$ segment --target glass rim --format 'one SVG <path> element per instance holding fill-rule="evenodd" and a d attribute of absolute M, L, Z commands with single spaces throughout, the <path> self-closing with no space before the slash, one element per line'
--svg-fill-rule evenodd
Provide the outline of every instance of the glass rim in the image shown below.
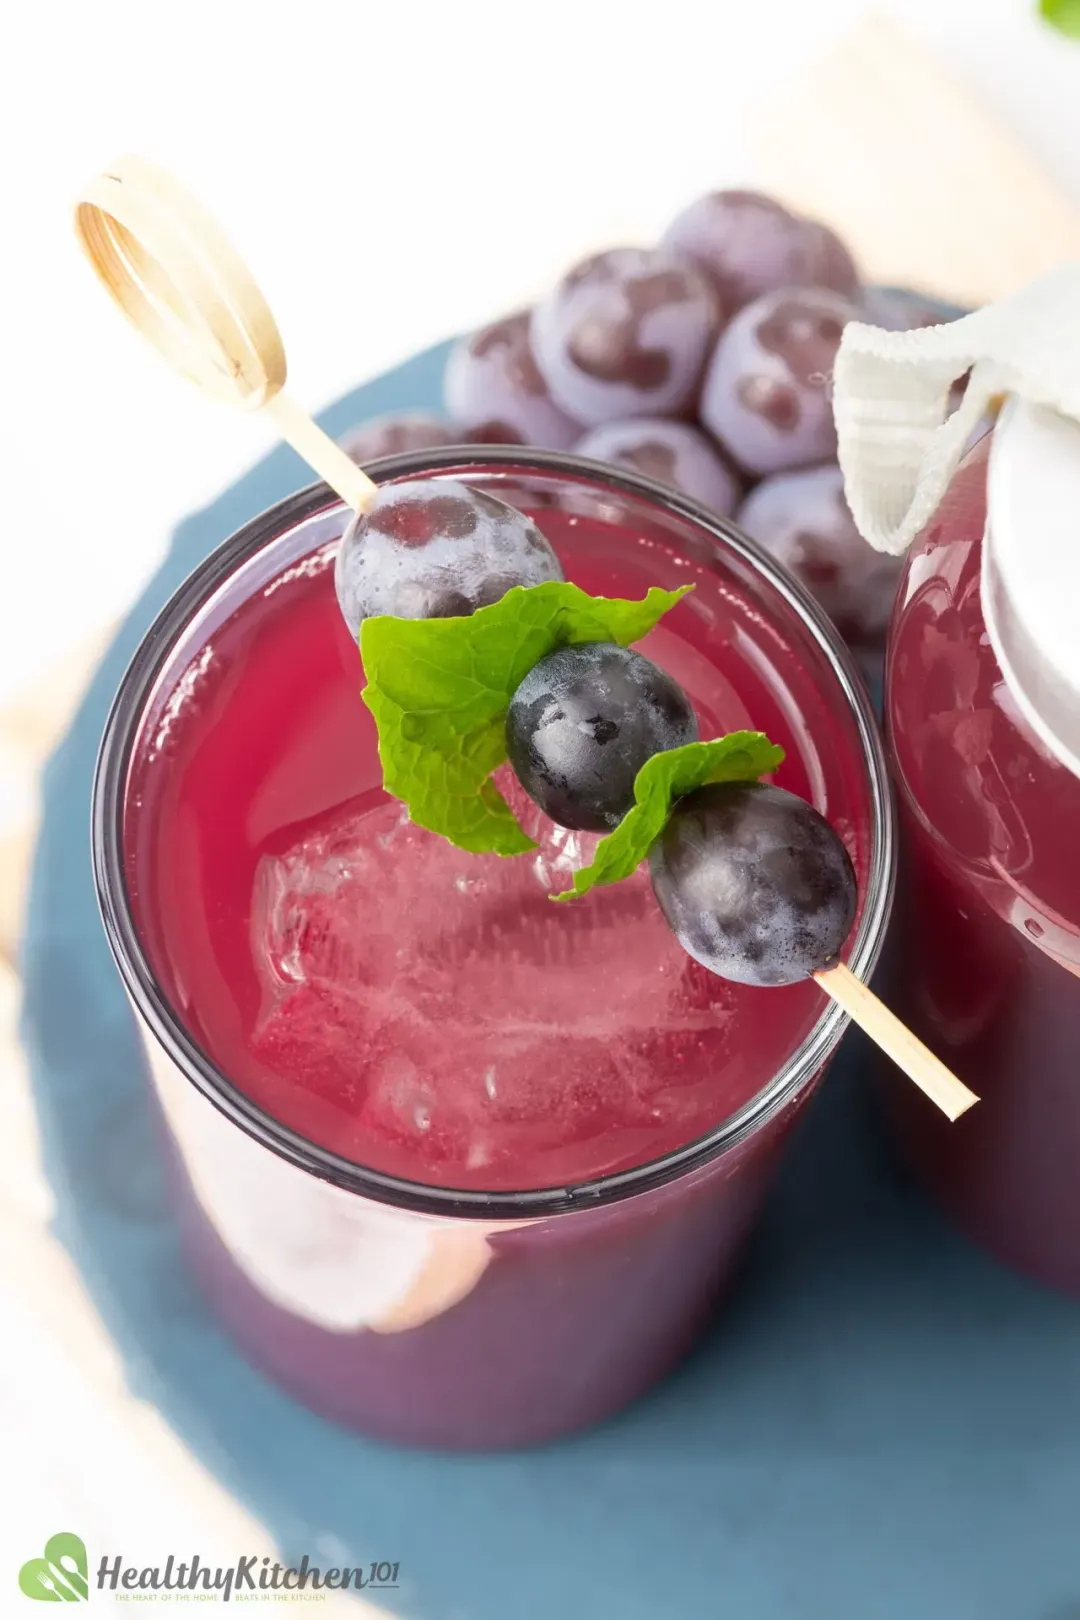
<path fill-rule="evenodd" d="M 207 600 L 259 551 L 304 523 L 345 506 L 328 485 L 318 482 L 274 504 L 229 536 L 188 575 L 157 614 L 128 664 L 109 710 L 95 767 L 91 819 L 92 861 L 97 898 L 109 945 L 136 1014 L 185 1078 L 238 1128 L 293 1166 L 342 1189 L 387 1205 L 431 1216 L 510 1222 L 601 1206 L 662 1186 L 712 1162 L 759 1130 L 792 1101 L 825 1063 L 847 1026 L 848 1017 L 831 998 L 802 1041 L 761 1090 L 702 1137 L 629 1169 L 562 1186 L 509 1191 L 444 1188 L 370 1169 L 307 1139 L 254 1102 L 220 1071 L 189 1033 L 155 976 L 135 926 L 127 892 L 123 854 L 123 821 L 129 765 L 146 701 L 181 635 Z M 808 592 L 736 525 L 673 488 L 636 472 L 563 452 L 512 446 L 445 446 L 383 458 L 364 467 L 376 483 L 448 470 L 497 470 L 554 475 L 642 499 L 695 525 L 716 547 L 749 562 L 783 598 L 821 649 L 854 721 L 869 781 L 871 805 L 871 857 L 862 916 L 847 963 L 858 976 L 868 978 L 880 954 L 893 898 L 896 861 L 895 814 L 882 738 L 868 693 L 839 634 Z"/>

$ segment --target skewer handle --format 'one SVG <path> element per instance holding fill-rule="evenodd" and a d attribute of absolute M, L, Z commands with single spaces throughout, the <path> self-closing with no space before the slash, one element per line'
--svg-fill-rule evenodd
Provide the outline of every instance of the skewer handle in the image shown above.
<path fill-rule="evenodd" d="M 281 435 L 297 453 L 357 514 L 363 513 L 370 505 L 378 488 L 336 442 L 319 427 L 286 392 L 280 391 L 266 402 L 265 411 L 274 421 Z"/>
<path fill-rule="evenodd" d="M 250 271 L 206 211 L 172 176 L 141 158 L 126 156 L 90 182 L 76 203 L 75 223 L 80 242 L 95 273 L 129 321 L 151 341 L 163 358 L 212 397 L 248 411 L 268 408 L 284 437 L 347 504 L 360 513 L 368 507 L 378 489 L 323 430 L 282 392 L 287 372 L 283 343 L 272 313 Z"/>
<path fill-rule="evenodd" d="M 978 1101 L 978 1097 L 952 1073 L 846 965 L 839 964 L 814 975 L 818 984 L 953 1122 Z"/>

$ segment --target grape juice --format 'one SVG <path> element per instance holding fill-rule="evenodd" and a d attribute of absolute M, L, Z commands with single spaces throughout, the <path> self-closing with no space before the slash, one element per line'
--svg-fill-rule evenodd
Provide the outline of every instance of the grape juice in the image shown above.
<path fill-rule="evenodd" d="M 125 913 L 111 937 L 137 1007 L 169 1133 L 185 1242 L 207 1294 L 244 1351 L 289 1390 L 328 1415 L 396 1440 L 466 1447 L 525 1444 L 590 1422 L 636 1395 L 685 1351 L 730 1276 L 790 1125 L 832 1048 L 819 1038 L 826 999 L 812 982 L 766 991 L 712 977 L 683 954 L 654 901 L 646 873 L 563 906 L 548 899 L 589 856 L 596 838 L 562 831 L 502 783 L 539 847 L 517 859 L 468 855 L 413 825 L 382 789 L 374 724 L 362 701 L 363 669 L 334 597 L 333 558 L 339 526 L 317 513 L 293 527 L 282 509 L 263 518 L 266 546 L 208 584 L 153 673 L 132 673 L 123 770 L 106 761 L 97 793 L 123 810 L 104 911 Z M 752 559 L 657 499 L 546 469 L 484 485 L 530 512 L 558 552 L 568 577 L 592 593 L 641 597 L 652 584 L 697 588 L 639 646 L 690 694 L 704 738 L 740 727 L 763 729 L 788 751 L 777 780 L 821 808 L 846 841 L 861 884 L 864 938 L 879 939 L 888 895 L 888 846 L 882 847 L 884 778 L 864 700 L 842 684 L 829 643 Z"/>
<path fill-rule="evenodd" d="M 644 867 L 633 879 L 558 907 L 549 898 L 587 858 L 597 839 L 556 828 L 516 795 L 514 805 L 540 843 L 536 854 L 512 859 L 467 854 L 410 823 L 402 805 L 383 794 L 373 719 L 363 704 L 360 658 L 337 609 L 327 551 L 317 565 L 242 606 L 208 644 L 190 693 L 168 717 L 168 770 L 152 741 L 135 770 L 128 882 L 159 972 L 192 1032 L 218 1065 L 262 1107 L 307 1137 L 359 1163 L 414 1180 L 445 1186 L 521 1189 L 587 1180 L 651 1160 L 703 1135 L 759 1091 L 820 1016 L 824 997 L 810 982 L 767 993 L 718 979 L 686 957 L 658 912 Z M 778 694 L 741 662 L 735 636 L 709 631 L 729 650 L 720 663 L 701 658 L 692 610 L 681 609 L 640 646 L 690 693 L 704 738 L 749 725 L 788 737 Z M 563 550 L 569 576 L 588 591 L 614 588 L 602 554 L 579 542 Z M 797 751 L 778 780 L 804 793 L 809 785 Z"/>
<path fill-rule="evenodd" d="M 969 454 L 907 565 L 891 639 L 886 702 L 903 832 L 895 969 L 897 1010 L 983 1099 L 954 1126 L 892 1086 L 889 1095 L 904 1151 L 948 1211 L 974 1238 L 1005 1261 L 1058 1286 L 1080 1294 L 1080 1092 L 1076 1084 L 1080 1029 L 1080 866 L 1071 855 L 1071 830 L 1080 821 L 1080 782 L 1033 733 L 1015 704 L 990 645 L 981 611 L 980 564 L 987 509 L 986 480 L 990 435 Z"/>

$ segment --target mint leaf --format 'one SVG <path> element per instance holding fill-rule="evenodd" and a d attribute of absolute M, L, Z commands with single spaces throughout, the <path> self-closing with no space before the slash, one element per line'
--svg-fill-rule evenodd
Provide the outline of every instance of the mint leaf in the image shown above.
<path fill-rule="evenodd" d="M 1080 38 L 1080 0 L 1040 0 L 1039 8 L 1042 18 L 1063 33 L 1073 38 Z"/>
<path fill-rule="evenodd" d="M 783 749 L 770 743 L 763 733 L 743 730 L 706 742 L 696 742 L 653 755 L 637 773 L 634 789 L 635 802 L 616 829 L 597 844 L 592 863 L 576 872 L 572 889 L 552 897 L 563 902 L 581 896 L 594 887 L 613 883 L 632 875 L 664 828 L 674 801 L 704 784 L 737 780 L 755 780 L 777 768 L 784 758 Z"/>
<path fill-rule="evenodd" d="M 534 847 L 489 777 L 506 758 L 504 724 L 510 701 L 525 675 L 544 656 L 558 646 L 605 640 L 625 646 L 643 637 L 692 586 L 668 591 L 653 586 L 642 601 L 592 597 L 570 582 L 549 582 L 510 590 L 498 602 L 460 618 L 406 620 L 387 616 L 367 618 L 360 627 L 360 646 L 367 682 L 363 697 L 377 724 L 384 788 L 407 804 L 412 822 L 444 836 L 464 850 L 514 856 Z"/>

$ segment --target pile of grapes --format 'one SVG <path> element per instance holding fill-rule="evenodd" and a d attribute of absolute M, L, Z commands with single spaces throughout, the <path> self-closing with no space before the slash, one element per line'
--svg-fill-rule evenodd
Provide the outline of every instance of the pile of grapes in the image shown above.
<path fill-rule="evenodd" d="M 615 248 L 574 265 L 542 303 L 504 318 L 456 344 L 447 365 L 443 417 L 417 412 L 377 419 L 354 428 L 341 442 L 359 464 L 396 452 L 467 443 L 515 443 L 565 450 L 637 469 L 731 517 L 809 587 L 858 656 L 872 660 L 887 626 L 900 563 L 871 549 L 858 534 L 843 496 L 830 394 L 832 368 L 844 324 L 855 318 L 898 331 L 937 323 L 959 313 L 918 294 L 862 287 L 851 253 L 831 230 L 756 192 L 727 190 L 702 197 L 673 219 L 656 248 Z"/>

